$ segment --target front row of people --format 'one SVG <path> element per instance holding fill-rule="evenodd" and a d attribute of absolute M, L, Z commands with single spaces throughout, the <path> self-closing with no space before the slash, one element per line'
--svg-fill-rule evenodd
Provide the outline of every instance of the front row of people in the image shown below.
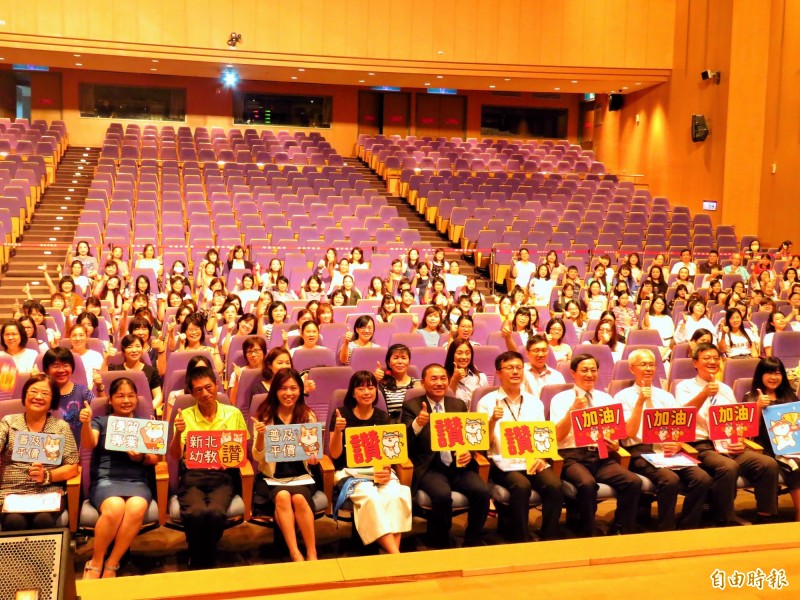
<path fill-rule="evenodd" d="M 612 397 L 595 388 L 599 376 L 596 358 L 581 353 L 570 361 L 575 386 L 552 397 L 549 417 L 555 424 L 559 453 L 563 460 L 560 478 L 550 462 L 500 458 L 500 423 L 504 421 L 544 421 L 546 409 L 538 396 L 542 365 L 534 364 L 526 371 L 521 353 L 504 351 L 495 361 L 498 388 L 481 397 L 476 408 L 489 416 L 490 480 L 509 491 L 505 532 L 512 541 L 529 540 L 528 513 L 531 489 L 540 494 L 542 506 L 541 539 L 561 537 L 559 522 L 564 498 L 562 480 L 574 486 L 574 497 L 566 505 L 576 513 L 579 535 L 594 536 L 598 483 L 608 484 L 616 494 L 617 506 L 610 532 L 632 532 L 642 489 L 641 474 L 655 485 L 659 530 L 698 528 L 706 502 L 711 505 L 711 519 L 721 525 L 735 522 L 734 502 L 738 476 L 747 477 L 755 491 L 757 513 L 766 521 L 776 514 L 779 469 L 790 492 L 800 519 L 800 478 L 790 459 L 774 459 L 768 442 L 761 454 L 748 449 L 742 442 L 716 446 L 709 439 L 709 406 L 736 403 L 731 389 L 714 378 L 720 366 L 718 349 L 713 344 L 699 344 L 693 356 L 697 377 L 678 383 L 675 396 L 652 385 L 656 363 L 650 350 L 635 350 L 629 358 L 634 384 Z M 464 546 L 479 545 L 490 506 L 490 490 L 477 471 L 482 458 L 471 452 L 432 451 L 430 417 L 433 412 L 468 412 L 467 404 L 451 395 L 447 370 L 433 363 L 422 370 L 423 393 L 409 397 L 402 406 L 402 423 L 407 427 L 408 455 L 414 466 L 411 490 L 402 485 L 391 468 L 355 469 L 347 467 L 345 429 L 389 424 L 389 415 L 377 407 L 378 387 L 374 374 L 362 370 L 353 375 L 341 407 L 330 416 L 329 453 L 335 463 L 337 488 L 351 500 L 356 528 L 365 543 L 377 542 L 387 553 L 399 552 L 401 534 L 411 529 L 411 497 L 420 489 L 431 498 L 426 541 L 435 548 L 451 546 L 452 490 L 465 495 L 469 503 Z M 186 387 L 197 403 L 176 413 L 169 452 L 179 463 L 178 499 L 193 569 L 215 565 L 217 545 L 227 524 L 227 512 L 240 485 L 238 469 L 187 469 L 185 465 L 187 431 L 248 430 L 240 410 L 218 401 L 215 372 L 202 366 L 188 372 Z M 315 560 L 314 506 L 316 457 L 296 462 L 271 462 L 265 447 L 264 432 L 268 425 L 312 424 L 317 418 L 305 403 L 303 379 L 289 367 L 275 372 L 267 397 L 252 418 L 255 437 L 252 454 L 258 466 L 253 503 L 256 510 L 274 515 L 293 560 Z M 112 577 L 138 531 L 153 497 L 147 479 L 157 455 L 105 450 L 109 416 L 95 416 L 87 401 L 80 412 L 82 445 L 93 450 L 89 501 L 99 511 L 93 556 L 86 564 L 85 578 Z M 63 492 L 62 483 L 77 474 L 78 451 L 68 424 L 50 414 L 59 406 L 59 388 L 49 376 L 37 373 L 23 387 L 23 413 L 5 417 L 0 424 L 0 501 L 12 495 Z M 642 416 L 645 408 L 697 407 L 696 452 L 699 465 L 676 470 L 655 467 L 643 457 L 654 449 L 642 441 Z M 622 404 L 628 437 L 621 441 L 632 457 L 626 470 L 614 454 L 621 444 L 608 438 L 597 439 L 612 455 L 599 446 L 576 447 L 570 415 L 574 409 Z M 769 358 L 759 363 L 749 398 L 759 406 L 796 401 L 780 360 Z M 15 439 L 30 431 L 64 436 L 61 465 L 53 467 L 14 460 Z M 136 413 L 137 391 L 132 380 L 120 377 L 111 386 L 106 414 L 128 418 Z M 0 522 L 5 530 L 54 526 L 63 504 L 56 511 L 2 512 Z M 668 456 L 680 451 L 678 443 L 666 442 L 662 451 Z M 675 517 L 678 492 L 685 494 L 681 514 Z M 306 555 L 300 551 L 296 533 L 299 528 Z M 547 341 L 534 336 L 528 346 Z M 760 440 L 769 442 L 762 423 Z"/>

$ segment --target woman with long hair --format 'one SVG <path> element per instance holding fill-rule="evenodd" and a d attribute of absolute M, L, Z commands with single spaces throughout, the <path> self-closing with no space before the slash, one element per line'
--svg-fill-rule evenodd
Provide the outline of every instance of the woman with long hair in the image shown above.
<path fill-rule="evenodd" d="M 756 441 L 761 445 L 765 453 L 775 458 L 780 469 L 785 484 L 788 488 L 795 507 L 795 520 L 800 522 L 800 460 L 795 456 L 789 456 L 775 455 L 770 439 L 778 429 L 792 431 L 794 424 L 788 421 L 773 421 L 767 425 L 761 417 L 761 410 L 770 406 L 790 403 L 799 401 L 797 395 L 791 388 L 785 367 L 780 359 L 773 357 L 767 357 L 761 359 L 756 367 L 753 377 L 750 391 L 744 398 L 744 402 L 756 402 L 759 413 L 758 417 L 759 431 Z"/>
<path fill-rule="evenodd" d="M 265 446 L 265 431 L 267 425 L 282 425 L 314 423 L 317 417 L 304 402 L 304 385 L 300 374 L 292 369 L 281 369 L 275 373 L 266 399 L 259 407 L 253 420 L 255 437 L 252 453 L 258 464 L 259 473 L 254 484 L 254 504 L 273 514 L 283 535 L 292 561 L 317 560 L 315 540 L 313 497 L 317 487 L 308 468 L 319 463 L 317 456 L 313 454 L 305 461 L 285 462 L 270 462 Z M 306 549 L 305 559 L 298 546 L 296 528 L 300 530 Z"/>
<path fill-rule="evenodd" d="M 448 376 L 450 390 L 460 399 L 469 405 L 474 391 L 480 387 L 487 386 L 488 382 L 487 376 L 476 368 L 473 361 L 474 353 L 472 345 L 468 339 L 457 338 L 449 344 L 444 366 Z"/>
<path fill-rule="evenodd" d="M 381 469 L 365 468 L 356 469 L 346 467 L 346 442 L 344 431 L 350 427 L 368 427 L 388 424 L 391 420 L 387 413 L 375 407 L 378 388 L 375 376 L 368 371 L 357 371 L 351 378 L 342 406 L 334 411 L 330 423 L 330 454 L 334 461 L 337 485 L 341 486 L 340 494 L 347 494 L 353 505 L 353 517 L 356 529 L 365 545 L 376 541 L 388 554 L 400 553 L 401 533 L 411 529 L 411 497 L 409 488 L 401 484 L 388 465 Z"/>
<path fill-rule="evenodd" d="M 435 306 L 427 306 L 417 330 L 423 338 L 426 346 L 431 347 L 439 346 L 439 342 L 441 334 L 446 332 L 443 322 L 441 310 Z"/>
<path fill-rule="evenodd" d="M 611 351 L 612 357 L 615 362 L 621 358 L 625 344 L 619 341 L 618 331 L 613 318 L 601 318 L 596 327 L 594 335 L 590 343 L 597 345 L 607 345 Z"/>
<path fill-rule="evenodd" d="M 727 309 L 718 334 L 718 344 L 720 352 L 729 359 L 758 358 L 759 354 L 758 338 L 754 332 L 748 330 L 744 323 L 742 314 L 737 308 Z"/>

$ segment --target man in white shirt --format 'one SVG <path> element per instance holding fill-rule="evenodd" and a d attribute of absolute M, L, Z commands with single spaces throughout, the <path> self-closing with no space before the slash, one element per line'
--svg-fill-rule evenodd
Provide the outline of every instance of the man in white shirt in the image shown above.
<path fill-rule="evenodd" d="M 493 482 L 508 490 L 510 497 L 507 510 L 501 512 L 497 530 L 504 530 L 510 540 L 520 542 L 529 540 L 528 518 L 531 489 L 535 489 L 542 499 L 542 513 L 541 540 L 557 539 L 559 535 L 559 522 L 563 501 L 563 493 L 560 479 L 548 463 L 541 459 L 534 460 L 528 469 L 525 459 L 499 458 L 501 449 L 500 423 L 504 421 L 524 422 L 545 421 L 543 405 L 537 397 L 522 391 L 524 364 L 522 355 L 517 352 L 505 351 L 495 358 L 496 375 L 500 384 L 498 389 L 485 395 L 478 403 L 477 411 L 489 414 L 490 456 L 495 457 L 490 468 L 490 477 Z"/>
<path fill-rule="evenodd" d="M 670 275 L 677 274 L 681 268 L 688 268 L 690 277 L 695 277 L 697 268 L 695 264 L 692 260 L 691 250 L 687 249 L 681 249 L 680 260 L 673 265 L 670 271 Z"/>
<path fill-rule="evenodd" d="M 628 438 L 622 442 L 631 455 L 630 470 L 650 479 L 656 487 L 658 512 L 658 529 L 664 531 L 676 529 L 676 505 L 680 484 L 684 484 L 685 494 L 682 511 L 677 526 L 682 529 L 699 528 L 706 496 L 712 484 L 711 476 L 698 466 L 677 469 L 657 468 L 641 456 L 654 451 L 653 445 L 642 443 L 642 418 L 644 409 L 663 408 L 676 408 L 680 405 L 670 393 L 652 385 L 655 374 L 655 359 L 653 353 L 646 349 L 636 349 L 628 356 L 629 368 L 634 377 L 634 385 L 615 394 L 614 402 L 623 404 Z M 669 441 L 659 445 L 665 456 L 671 456 L 681 451 L 680 443 Z"/>
<path fill-rule="evenodd" d="M 541 397 L 541 390 L 545 385 L 565 384 L 565 379 L 561 373 L 548 367 L 547 363 L 547 359 L 549 351 L 549 346 L 545 336 L 538 334 L 529 337 L 526 347 L 530 365 L 525 371 L 524 376 L 524 380 L 522 388 L 525 393 L 533 395 L 539 400 Z"/>
<path fill-rule="evenodd" d="M 617 507 L 610 533 L 629 533 L 633 531 L 642 485 L 640 478 L 623 467 L 611 456 L 604 459 L 600 457 L 596 446 L 576 447 L 572 427 L 571 412 L 590 407 L 606 406 L 614 403 L 611 396 L 594 388 L 598 378 L 599 365 L 595 357 L 587 354 L 578 354 L 572 358 L 570 366 L 575 384 L 575 388 L 556 394 L 551 403 L 550 420 L 556 423 L 556 432 L 560 454 L 564 460 L 561 478 L 576 487 L 576 501 L 580 522 L 580 532 L 585 537 L 594 536 L 597 495 L 597 483 L 604 483 L 613 488 L 617 495 Z M 605 443 L 609 451 L 614 452 L 620 448 L 616 441 L 605 438 L 599 443 Z"/>
<path fill-rule="evenodd" d="M 710 405 L 725 405 L 738 403 L 731 388 L 715 379 L 720 367 L 720 353 L 715 345 L 703 343 L 698 344 L 694 352 L 693 361 L 697 374 L 695 378 L 682 381 L 676 386 L 676 398 L 680 405 L 698 407 L 697 416 L 696 442 L 690 444 L 698 450 L 697 458 L 701 461 L 701 466 L 714 478 L 709 497 L 714 516 L 722 526 L 736 521 L 734 506 L 737 480 L 740 474 L 748 479 L 754 486 L 757 511 L 760 516 L 768 518 L 777 514 L 778 467 L 773 458 L 747 449 L 742 440 L 734 444 L 724 440 L 722 444 L 727 448 L 724 454 L 716 451 L 714 443 L 709 438 L 708 418 Z"/>

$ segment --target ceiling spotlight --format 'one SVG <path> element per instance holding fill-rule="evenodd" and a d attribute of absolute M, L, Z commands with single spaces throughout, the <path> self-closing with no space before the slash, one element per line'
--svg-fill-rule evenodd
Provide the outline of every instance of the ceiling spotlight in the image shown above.
<path fill-rule="evenodd" d="M 297 76 L 291 76 L 292 81 L 293 80 L 297 80 L 298 79 Z"/>
<path fill-rule="evenodd" d="M 701 78 L 704 80 L 712 79 L 715 84 L 718 85 L 720 84 L 721 74 L 719 71 L 705 70 L 701 72 Z"/>
<path fill-rule="evenodd" d="M 239 42 L 240 44 L 242 40 L 242 35 L 235 32 L 232 32 L 226 44 L 234 50 Z"/>
<path fill-rule="evenodd" d="M 159 62 L 159 59 L 152 59 L 152 61 L 150 62 L 157 63 Z"/>
<path fill-rule="evenodd" d="M 493 85 L 489 85 L 490 90 L 491 89 L 493 89 L 497 86 Z"/>
<path fill-rule="evenodd" d="M 572 85 L 573 84 L 577 84 L 578 82 L 578 80 L 571 80 Z"/>
<path fill-rule="evenodd" d="M 239 80 L 239 76 L 237 72 L 232 70 L 225 70 L 222 75 L 222 83 L 227 87 L 232 87 L 236 85 Z"/>
<path fill-rule="evenodd" d="M 366 80 L 363 79 L 359 80 L 359 83 L 365 83 L 365 81 Z"/>
<path fill-rule="evenodd" d="M 511 81 L 511 78 L 507 77 L 503 79 L 505 80 L 503 81 Z"/>
<path fill-rule="evenodd" d="M 303 68 L 298 68 L 298 71 L 301 72 L 305 72 L 305 69 Z"/>

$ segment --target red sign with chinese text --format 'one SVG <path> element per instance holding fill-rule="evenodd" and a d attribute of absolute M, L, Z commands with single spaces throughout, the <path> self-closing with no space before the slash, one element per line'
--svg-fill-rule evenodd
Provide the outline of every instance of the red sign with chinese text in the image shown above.
<path fill-rule="evenodd" d="M 214 431 L 187 431 L 184 456 L 185 466 L 190 469 L 221 469 L 242 467 L 247 462 L 247 453 L 246 448 L 247 432 L 238 430 L 218 430 Z"/>
<path fill-rule="evenodd" d="M 642 442 L 648 444 L 656 444 L 668 442 L 676 442 L 680 443 L 696 441 L 696 415 L 697 409 L 693 407 L 677 407 L 670 408 L 644 409 L 642 416 Z"/>
<path fill-rule="evenodd" d="M 710 440 L 719 440 L 728 439 L 733 443 L 738 443 L 740 437 L 752 437 L 758 435 L 757 404 L 752 403 L 746 403 L 723 405 L 713 405 L 709 407 L 708 427 Z"/>

